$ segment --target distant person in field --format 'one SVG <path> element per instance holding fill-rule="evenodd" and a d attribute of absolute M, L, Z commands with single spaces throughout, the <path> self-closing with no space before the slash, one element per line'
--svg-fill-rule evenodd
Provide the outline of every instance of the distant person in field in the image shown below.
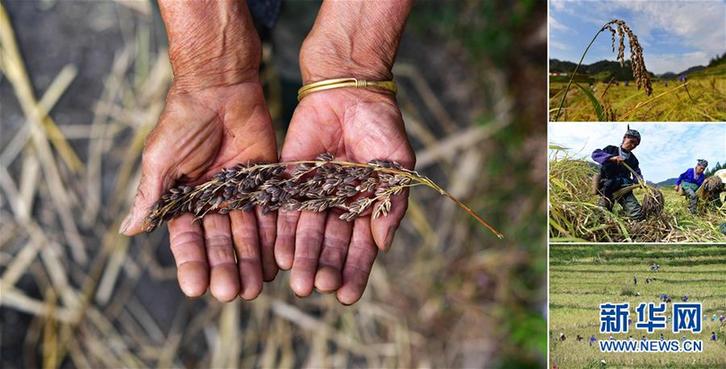
<path fill-rule="evenodd" d="M 632 152 L 641 142 L 641 134 L 637 131 L 628 127 L 620 146 L 610 145 L 592 152 L 592 159 L 600 165 L 600 171 L 596 178 L 597 193 L 601 195 L 598 205 L 612 212 L 614 201 L 620 203 L 627 216 L 635 220 L 643 220 L 642 208 L 631 190 L 617 199 L 613 198 L 615 192 L 637 182 L 642 176 L 638 160 Z"/>
<path fill-rule="evenodd" d="M 680 175 L 675 184 L 675 190 L 680 194 L 684 195 L 689 200 L 689 210 L 692 214 L 696 214 L 697 210 L 697 202 L 698 198 L 696 192 L 703 183 L 705 178 L 704 172 L 708 166 L 708 162 L 703 159 L 699 159 L 695 167 L 687 169 L 685 172 Z"/>

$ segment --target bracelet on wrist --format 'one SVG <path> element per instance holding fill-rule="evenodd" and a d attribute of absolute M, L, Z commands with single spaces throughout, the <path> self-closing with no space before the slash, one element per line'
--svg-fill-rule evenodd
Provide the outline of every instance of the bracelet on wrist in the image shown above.
<path fill-rule="evenodd" d="M 372 89 L 391 94 L 395 96 L 397 92 L 397 86 L 394 80 L 380 81 L 373 81 L 361 80 L 354 78 L 334 78 L 310 83 L 302 86 L 298 91 L 298 101 L 310 94 L 316 92 L 339 88 L 359 88 Z"/>

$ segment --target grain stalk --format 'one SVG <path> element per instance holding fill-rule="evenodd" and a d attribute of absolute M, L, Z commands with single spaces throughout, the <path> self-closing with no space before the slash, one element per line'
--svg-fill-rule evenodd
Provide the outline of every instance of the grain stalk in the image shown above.
<path fill-rule="evenodd" d="M 564 92 L 555 116 L 554 121 L 558 120 L 560 116 L 569 90 L 576 74 L 583 62 L 584 58 L 592 45 L 600 34 L 606 30 L 611 31 L 611 39 L 612 51 L 615 52 L 615 43 L 617 37 L 618 45 L 617 59 L 624 68 L 625 62 L 625 55 L 624 57 L 625 45 L 624 41 L 626 34 L 628 38 L 631 55 L 631 67 L 638 89 L 643 88 L 649 97 L 652 93 L 652 87 L 649 74 L 648 74 L 642 54 L 643 50 L 639 43 L 638 38 L 624 21 L 617 19 L 613 19 L 602 26 L 600 30 L 596 33 L 584 51 L 577 65 L 572 74 Z"/>
<path fill-rule="evenodd" d="M 661 93 L 645 101 L 637 103 L 636 105 L 621 116 L 622 119 L 630 115 L 639 109 L 666 95 L 670 94 L 681 88 L 685 87 L 691 82 L 685 82 L 685 83 L 667 91 Z"/>
<path fill-rule="evenodd" d="M 265 212 L 280 210 L 297 211 L 303 210 L 320 212 L 335 208 L 343 211 L 339 218 L 349 222 L 360 216 L 372 207 L 372 218 L 388 215 L 392 206 L 391 198 L 405 189 L 422 185 L 435 190 L 451 200 L 499 238 L 504 236 L 478 215 L 473 210 L 430 179 L 412 170 L 405 169 L 398 163 L 386 160 L 373 160 L 367 163 L 359 163 L 335 160 L 332 154 L 324 153 L 315 159 L 266 164 L 239 164 L 232 168 L 223 169 L 210 180 L 196 186 L 180 185 L 170 189 L 152 208 L 145 220 L 144 229 L 150 233 L 163 222 L 185 213 L 192 213 L 198 219 L 211 212 L 225 214 L 233 210 L 251 210 L 258 205 Z"/>

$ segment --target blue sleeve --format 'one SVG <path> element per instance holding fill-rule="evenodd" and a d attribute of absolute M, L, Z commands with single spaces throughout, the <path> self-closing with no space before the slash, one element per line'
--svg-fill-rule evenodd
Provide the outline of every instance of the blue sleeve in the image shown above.
<path fill-rule="evenodd" d="M 698 186 L 700 187 L 703 183 L 705 179 L 705 173 L 702 173 L 698 180 L 697 181 Z"/>
<path fill-rule="evenodd" d="M 602 165 L 615 155 L 613 155 L 608 153 L 603 150 L 599 149 L 596 149 L 592 154 L 591 156 L 594 161 Z"/>
<path fill-rule="evenodd" d="M 686 180 L 688 177 L 688 172 L 692 169 L 688 169 L 688 170 L 680 175 L 675 184 L 676 186 L 680 185 L 682 181 Z"/>

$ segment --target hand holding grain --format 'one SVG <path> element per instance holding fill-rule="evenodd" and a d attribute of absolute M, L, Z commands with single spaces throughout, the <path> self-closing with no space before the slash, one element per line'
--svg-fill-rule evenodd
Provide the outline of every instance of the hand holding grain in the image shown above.
<path fill-rule="evenodd" d="M 297 296 L 308 296 L 314 288 L 324 293 L 336 292 L 338 301 L 347 305 L 355 303 L 364 292 L 372 266 L 379 249 L 386 250 L 390 247 L 395 232 L 407 208 L 407 191 L 392 198 L 391 214 L 372 220 L 370 215 L 358 218 L 351 223 L 340 220 L 334 211 L 320 213 L 279 211 L 275 256 L 278 266 L 283 269 L 291 269 L 290 286 Z M 408 140 L 395 98 L 388 94 L 362 89 L 346 89 L 316 92 L 307 96 L 297 106 L 284 142 L 281 161 L 313 159 L 321 152 L 329 152 L 344 161 L 365 162 L 374 159 L 397 161 L 405 168 L 413 169 L 414 154 Z M 300 67 L 304 84 L 332 78 L 349 77 L 376 81 L 389 80 L 399 42 L 412 3 L 408 0 L 395 2 L 323 2 L 314 26 L 304 42 L 300 54 Z"/>
<path fill-rule="evenodd" d="M 323 293 L 337 292 L 337 299 L 344 304 L 352 304 L 360 298 L 365 289 L 371 268 L 379 250 L 387 250 L 390 246 L 395 232 L 406 211 L 408 192 L 392 196 L 391 212 L 387 216 L 372 219 L 370 213 L 349 222 L 339 219 L 340 210 L 331 210 L 326 212 L 294 211 L 279 210 L 275 257 L 280 268 L 291 269 L 290 286 L 297 296 L 308 296 L 314 288 Z M 399 109 L 393 98 L 387 95 L 364 90 L 339 89 L 312 94 L 301 101 L 294 113 L 282 150 L 282 161 L 305 160 L 313 159 L 321 152 L 330 152 L 340 160 L 363 162 L 380 158 L 399 162 L 405 168 L 412 169 L 414 165 L 414 154 L 408 141 Z"/>
<path fill-rule="evenodd" d="M 160 0 L 159 4 L 169 39 L 169 54 L 174 74 L 174 82 L 168 94 L 165 107 L 157 125 L 148 137 L 142 156 L 141 178 L 132 209 L 121 226 L 121 233 L 129 236 L 142 232 L 145 217 L 164 192 L 173 186 L 184 183 L 194 184 L 206 181 L 220 169 L 240 163 L 277 161 L 275 137 L 258 74 L 261 53 L 260 42 L 245 4 L 231 0 L 208 2 L 180 2 L 172 0 Z M 191 214 L 183 215 L 168 223 L 171 249 L 177 265 L 179 286 L 187 296 L 198 297 L 210 289 L 213 296 L 221 301 L 229 301 L 239 296 L 251 300 L 261 292 L 263 280 L 272 280 L 277 272 L 272 251 L 275 234 L 275 216 L 252 212 L 234 211 L 227 214 L 211 214 L 196 222 Z"/>
<path fill-rule="evenodd" d="M 200 183 L 210 178 L 220 169 L 244 162 L 276 162 L 276 149 L 274 135 L 259 83 L 244 83 L 235 86 L 217 87 L 193 93 L 177 94 L 172 90 L 167 98 L 167 104 L 158 124 L 149 137 L 143 152 L 141 180 L 133 207 L 121 230 L 122 234 L 131 235 L 143 232 L 143 222 L 148 211 L 166 190 L 178 183 Z M 239 295 L 246 299 L 252 299 L 258 295 L 262 287 L 262 280 L 272 280 L 277 271 L 272 255 L 275 227 L 275 215 L 240 211 L 233 211 L 226 215 L 210 214 L 195 223 L 191 214 L 186 214 L 168 223 L 172 253 L 176 260 L 180 287 L 187 296 L 194 297 L 204 294 L 209 285 L 213 296 L 222 301 L 228 301 Z"/>
<path fill-rule="evenodd" d="M 260 44 L 246 6 L 238 1 L 192 2 L 160 0 L 159 4 L 169 38 L 169 52 L 175 79 L 160 121 L 150 136 L 143 154 L 141 180 L 133 208 L 121 227 L 121 233 L 131 235 L 144 231 L 144 220 L 155 203 L 174 185 L 203 183 L 220 170 L 242 163 L 276 161 L 275 138 L 257 74 L 260 60 Z M 200 296 L 210 287 L 212 294 L 221 301 L 228 301 L 239 295 L 248 300 L 259 295 L 263 280 L 273 280 L 279 267 L 291 270 L 290 286 L 298 296 L 309 296 L 314 286 L 324 292 L 337 292 L 338 301 L 352 305 L 363 293 L 378 249 L 387 249 L 406 209 L 406 191 L 392 198 L 392 210 L 388 216 L 372 220 L 369 214 L 350 223 L 340 220 L 337 213 L 282 212 L 277 222 L 274 215 L 237 211 L 226 214 L 206 214 L 199 223 L 188 213 L 169 221 L 171 247 L 177 264 L 180 287 L 189 296 Z M 321 153 L 329 152 L 342 160 L 361 162 L 377 159 L 396 161 L 406 168 L 413 168 L 414 156 L 406 136 L 399 108 L 392 96 L 365 90 L 334 90 L 312 94 L 299 104 L 293 116 L 282 153 L 284 161 L 313 159 Z M 380 80 L 389 80 L 398 42 L 412 3 L 407 0 L 399 2 L 324 2 L 317 20 L 301 51 L 301 70 L 304 82 L 344 76 Z"/>

